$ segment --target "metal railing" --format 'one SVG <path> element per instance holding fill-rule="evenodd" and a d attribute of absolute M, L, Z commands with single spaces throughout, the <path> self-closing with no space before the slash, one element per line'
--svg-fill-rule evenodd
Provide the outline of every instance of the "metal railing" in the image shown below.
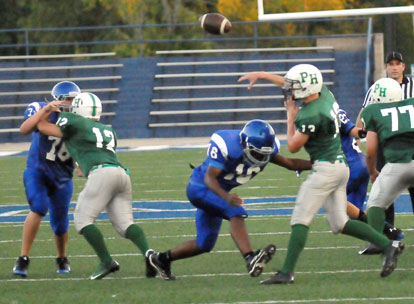
<path fill-rule="evenodd" d="M 185 49 L 187 44 L 191 48 L 199 47 L 204 48 L 223 48 L 223 44 L 232 48 L 243 47 L 271 47 L 271 43 L 280 48 L 285 43 L 300 40 L 312 41 L 318 38 L 326 38 L 339 36 L 332 28 L 336 28 L 338 33 L 343 33 L 340 37 L 349 37 L 366 36 L 368 31 L 362 26 L 356 26 L 348 34 L 341 32 L 342 26 L 332 26 L 337 23 L 341 24 L 345 22 L 349 24 L 366 23 L 369 18 L 362 17 L 359 18 L 319 19 L 309 20 L 298 20 L 292 21 L 301 26 L 305 23 L 310 24 L 319 22 L 320 24 L 329 23 L 326 27 L 327 34 L 322 35 L 304 30 L 299 31 L 292 36 L 286 35 L 281 27 L 293 22 L 288 20 L 275 22 L 269 21 L 265 22 L 255 21 L 248 22 L 242 21 L 232 22 L 233 26 L 231 34 L 220 36 L 210 35 L 203 32 L 197 23 L 160 24 L 140 24 L 105 26 L 94 26 L 46 28 L 4 29 L 0 30 L 0 36 L 4 34 L 15 35 L 17 43 L 8 44 L 0 43 L 0 55 L 4 54 L 5 50 L 12 49 L 18 53 L 28 55 L 35 53 L 57 53 L 52 50 L 40 51 L 45 48 L 67 48 L 65 53 L 72 53 L 77 49 L 88 48 L 88 52 L 113 51 L 115 46 L 126 45 L 135 45 L 139 52 L 139 56 L 152 55 L 157 50 L 177 48 L 177 49 Z M 76 32 L 76 37 L 95 37 L 96 40 L 82 40 L 74 37 L 71 41 L 61 41 L 67 37 Z M 95 35 L 82 35 L 82 32 L 92 31 Z M 154 40 L 154 32 L 157 28 L 161 29 Z M 145 54 L 145 48 L 153 50 L 150 54 Z M 270 27 L 277 30 L 266 31 Z M 105 40 L 104 36 L 111 38 Z M 100 36 L 102 32 L 106 34 Z M 313 46 L 310 41 L 309 46 Z"/>

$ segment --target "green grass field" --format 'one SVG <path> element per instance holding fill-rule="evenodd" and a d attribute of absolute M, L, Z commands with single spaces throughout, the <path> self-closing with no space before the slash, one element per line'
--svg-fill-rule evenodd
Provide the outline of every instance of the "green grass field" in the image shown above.
<path fill-rule="evenodd" d="M 290 232 L 289 216 L 248 217 L 247 224 L 253 246 L 258 249 L 272 242 L 277 246 L 276 255 L 259 278 L 248 277 L 245 264 L 230 236 L 227 221 L 223 224 L 218 242 L 211 253 L 173 263 L 172 270 L 177 277 L 177 281 L 164 281 L 159 278 L 149 279 L 144 278 L 143 257 L 130 242 L 118 236 L 108 221 L 98 221 L 98 227 L 102 230 L 110 250 L 121 266 L 121 271 L 107 276 L 103 281 L 89 281 L 85 279 L 97 268 L 98 260 L 90 246 L 75 230 L 71 222 L 68 250 L 72 271 L 69 275 L 56 275 L 55 262 L 56 250 L 51 229 L 47 221 L 42 224 L 31 252 L 31 263 L 27 279 L 20 279 L 13 276 L 12 269 L 21 245 L 22 223 L 0 223 L 0 303 L 235 303 L 414 303 L 414 295 L 411 262 L 414 258 L 411 245 L 413 241 L 412 224 L 414 218 L 410 213 L 396 216 L 396 224 L 405 231 L 406 250 L 399 261 L 398 268 L 389 278 L 382 279 L 379 275 L 383 260 L 378 256 L 358 256 L 357 251 L 366 243 L 346 236 L 332 234 L 323 216 L 317 216 L 312 224 L 305 250 L 302 254 L 295 272 L 295 284 L 286 286 L 263 286 L 259 284 L 260 280 L 268 277 L 282 265 Z M 119 153 L 121 162 L 131 169 L 134 201 L 165 200 L 186 200 L 185 189 L 191 170 L 187 163 L 199 164 L 204 158 L 206 152 L 202 149 L 189 150 L 179 150 Z M 263 173 L 236 191 L 242 197 L 262 197 L 295 196 L 306 174 L 297 179 L 295 173 L 270 164 Z M 138 219 L 137 223 L 145 230 L 151 248 L 163 251 L 195 236 L 194 219 Z M 0 158 L 0 205 L 26 204 L 22 179 L 22 173 L 25 166 L 25 157 Z M 82 178 L 75 178 L 75 188 L 74 201 L 86 180 Z M 264 208 L 277 208 L 283 206 L 273 203 Z M 283 146 L 282 154 L 290 156 Z M 304 157 L 303 153 L 294 157 Z"/>

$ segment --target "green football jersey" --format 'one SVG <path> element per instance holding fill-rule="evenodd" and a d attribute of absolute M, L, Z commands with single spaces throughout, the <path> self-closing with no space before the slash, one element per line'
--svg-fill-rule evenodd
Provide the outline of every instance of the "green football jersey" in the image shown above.
<path fill-rule="evenodd" d="M 343 153 L 341 148 L 340 131 L 340 121 L 338 115 L 339 106 L 336 101 L 333 95 L 326 86 L 323 86 L 319 98 L 308 103 L 303 103 L 301 108 L 295 120 L 295 126 L 299 132 L 309 135 L 309 139 L 305 145 L 305 149 L 309 154 L 312 162 L 317 161 L 315 160 L 334 162 L 338 159 L 344 159 Z"/>
<path fill-rule="evenodd" d="M 383 149 L 386 162 L 395 163 L 404 163 L 412 161 L 414 154 L 414 98 L 410 98 L 402 101 L 389 103 L 376 103 L 368 105 L 361 113 L 361 120 L 363 123 L 366 130 L 376 132 L 379 138 L 379 143 Z"/>
<path fill-rule="evenodd" d="M 121 166 L 121 165 L 115 153 L 117 144 L 116 134 L 110 126 L 88 119 L 76 114 L 63 112 L 56 123 L 60 128 L 63 134 L 63 139 L 69 152 L 78 164 L 82 172 L 83 172 L 86 177 L 93 166 L 104 164 L 111 164 Z"/>

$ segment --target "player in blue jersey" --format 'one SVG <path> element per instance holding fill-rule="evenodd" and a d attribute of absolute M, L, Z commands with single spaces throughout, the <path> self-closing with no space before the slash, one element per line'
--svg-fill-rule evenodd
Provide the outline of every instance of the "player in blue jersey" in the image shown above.
<path fill-rule="evenodd" d="M 229 192 L 234 188 L 247 182 L 263 170 L 269 162 L 279 165 L 291 170 L 308 170 L 312 167 L 310 161 L 298 159 L 290 159 L 279 154 L 280 143 L 276 137 L 273 129 L 267 122 L 260 120 L 252 120 L 246 124 L 242 130 L 223 130 L 215 132 L 212 136 L 207 151 L 207 157 L 203 163 L 194 169 L 187 187 L 187 195 L 191 203 L 197 208 L 196 217 L 196 225 L 197 235 L 195 240 L 186 241 L 177 247 L 162 253 L 154 252 L 149 255 L 150 262 L 158 271 L 161 277 L 166 280 L 174 280 L 175 276 L 171 272 L 170 266 L 172 261 L 187 258 L 211 251 L 215 245 L 223 219 L 230 221 L 230 233 L 238 248 L 246 261 L 249 274 L 254 277 L 260 275 L 264 266 L 274 255 L 276 248 L 272 243 L 263 249 L 253 252 L 244 220 L 248 215 L 243 206 L 243 199 L 236 194 Z"/>
<path fill-rule="evenodd" d="M 342 109 L 339 109 L 338 114 L 341 122 L 340 131 L 342 149 L 345 155 L 350 171 L 350 176 L 347 185 L 347 196 L 348 202 L 352 203 L 352 205 L 348 203 L 347 214 L 353 218 L 360 219 L 364 216 L 363 209 L 363 205 L 366 197 L 369 180 L 369 175 L 366 164 L 365 156 L 360 149 L 356 139 L 365 136 L 364 132 L 353 124 L 348 117 L 346 112 Z"/>
<path fill-rule="evenodd" d="M 55 238 L 58 256 L 56 260 L 58 273 L 70 273 L 70 265 L 66 253 L 66 249 L 68 238 L 68 228 L 69 224 L 68 211 L 73 189 L 72 175 L 74 167 L 74 163 L 63 142 L 60 138 L 43 135 L 37 130 L 36 126 L 43 113 L 47 102 L 37 101 L 29 104 L 24 115 L 24 120 L 19 131 L 24 134 L 32 134 L 31 144 L 23 177 L 26 195 L 30 207 L 30 211 L 24 223 L 21 251 L 13 269 L 13 273 L 23 277 L 27 277 L 27 270 L 30 262 L 29 254 L 43 217 L 50 211 L 50 222 Z M 64 81 L 55 85 L 50 93 L 56 101 L 65 101 L 65 104 L 71 104 L 73 97 L 80 93 L 79 87 L 74 82 Z M 50 121 L 54 123 L 57 121 L 58 113 L 53 113 L 50 117 Z"/>

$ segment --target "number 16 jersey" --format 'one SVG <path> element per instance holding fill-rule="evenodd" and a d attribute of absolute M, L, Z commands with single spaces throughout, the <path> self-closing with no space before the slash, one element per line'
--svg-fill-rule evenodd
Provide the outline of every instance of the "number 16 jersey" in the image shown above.
<path fill-rule="evenodd" d="M 221 130 L 214 133 L 211 138 L 207 150 L 207 157 L 201 165 L 194 169 L 190 179 L 190 183 L 207 187 L 204 183 L 204 178 L 209 166 L 210 166 L 223 170 L 217 179 L 221 187 L 227 191 L 229 191 L 233 188 L 242 185 L 254 177 L 260 172 L 263 171 L 267 164 L 260 166 L 253 166 L 244 160 L 243 155 L 243 151 L 241 146 L 240 135 L 241 130 Z M 275 149 L 271 157 L 279 152 L 280 144 L 279 140 L 275 137 Z"/>
<path fill-rule="evenodd" d="M 119 166 L 122 166 L 115 153 L 117 143 L 116 134 L 110 126 L 88 119 L 76 114 L 70 113 L 61 113 L 57 122 L 56 123 L 60 128 L 63 134 L 63 139 L 66 144 L 68 150 L 79 166 L 84 175 L 87 177 L 91 169 L 95 166 L 103 164 L 111 164 Z"/>

